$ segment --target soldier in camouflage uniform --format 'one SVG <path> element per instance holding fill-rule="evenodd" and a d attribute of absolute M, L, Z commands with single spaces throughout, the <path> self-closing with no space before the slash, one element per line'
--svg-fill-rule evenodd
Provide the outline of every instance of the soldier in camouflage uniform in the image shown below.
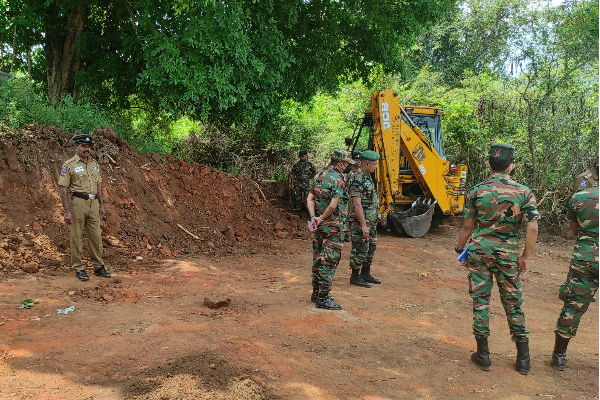
<path fill-rule="evenodd" d="M 564 304 L 557 322 L 555 333 L 555 345 L 551 362 L 554 369 L 563 371 L 567 363 L 566 352 L 569 340 L 575 336 L 582 316 L 587 311 L 590 302 L 598 289 L 599 243 L 599 189 L 597 186 L 576 193 L 571 199 L 568 208 L 567 217 L 572 231 L 577 237 L 566 282 L 560 287 L 559 296 Z"/>
<path fill-rule="evenodd" d="M 529 188 L 516 182 L 510 178 L 509 174 L 513 169 L 514 147 L 506 144 L 492 144 L 487 166 L 493 171 L 491 177 L 471 188 L 465 196 L 464 213 L 464 221 L 455 250 L 461 254 L 472 232 L 472 240 L 468 247 L 468 261 L 465 265 L 469 270 L 469 292 L 473 302 L 473 330 L 477 343 L 477 352 L 473 353 L 471 358 L 482 370 L 489 371 L 491 367 L 487 339 L 490 334 L 488 311 L 494 275 L 498 286 L 502 304 L 506 314 L 512 338 L 516 343 L 517 351 L 516 370 L 525 375 L 530 371 L 530 358 L 525 317 L 521 308 L 522 300 L 522 287 L 521 276 L 526 273 L 537 237 L 539 216 L 535 196 Z M 526 240 L 523 252 L 519 257 L 519 232 L 522 222 L 527 223 Z"/>
<path fill-rule="evenodd" d="M 339 305 L 334 303 L 334 299 L 329 296 L 334 275 L 341 256 L 344 242 L 342 234 L 342 230 L 345 219 L 344 211 L 339 209 L 339 202 L 344 195 L 345 187 L 345 182 L 343 174 L 348 172 L 351 164 L 355 163 L 348 151 L 335 149 L 329 167 L 321 172 L 313 178 L 307 201 L 307 205 L 310 215 L 310 223 L 315 230 L 313 242 L 313 260 L 312 279 L 313 291 L 311 300 L 316 302 L 316 307 L 333 310 L 339 310 L 343 308 Z"/>
<path fill-rule="evenodd" d="M 291 183 L 293 190 L 293 207 L 295 211 L 297 211 L 299 216 L 302 216 L 302 211 L 306 209 L 306 201 L 308 194 L 311 179 L 313 178 L 316 172 L 314 165 L 307 160 L 307 152 L 303 150 L 299 152 L 299 161 L 293 165 L 291 172 Z M 307 220 L 308 218 L 308 212 L 307 214 Z"/>
<path fill-rule="evenodd" d="M 363 287 L 371 287 L 370 283 L 378 284 L 382 282 L 369 274 L 377 242 L 377 226 L 379 211 L 379 202 L 376 187 L 370 175 L 376 170 L 380 155 L 374 151 L 368 150 L 361 153 L 361 170 L 357 173 L 352 175 L 347 184 L 348 197 L 352 199 L 353 210 L 349 217 L 352 246 L 350 261 L 350 267 L 352 271 L 350 279 L 351 284 Z"/>
<path fill-rule="evenodd" d="M 352 153 L 352 159 L 356 162 L 351 167 L 350 173 L 345 174 L 345 180 L 348 184 L 352 178 L 356 174 L 360 172 L 360 154 L 361 153 L 357 152 Z M 340 210 L 342 210 L 344 215 L 350 216 L 352 209 L 352 203 L 349 199 L 348 194 L 348 185 L 346 185 L 346 190 L 343 197 L 340 201 Z M 342 230 L 345 243 L 346 242 L 350 242 L 350 226 L 349 219 L 347 219 L 343 225 Z"/>

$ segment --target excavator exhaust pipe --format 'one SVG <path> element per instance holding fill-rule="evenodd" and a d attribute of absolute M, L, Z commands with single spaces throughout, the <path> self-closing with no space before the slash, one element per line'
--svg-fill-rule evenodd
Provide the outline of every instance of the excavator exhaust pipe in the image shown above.
<path fill-rule="evenodd" d="M 412 203 L 411 208 L 403 212 L 392 212 L 391 217 L 395 228 L 398 233 L 405 233 L 409 236 L 415 238 L 421 237 L 427 233 L 430 228 L 437 200 L 431 199 L 423 199 L 419 198 L 414 202 Z"/>

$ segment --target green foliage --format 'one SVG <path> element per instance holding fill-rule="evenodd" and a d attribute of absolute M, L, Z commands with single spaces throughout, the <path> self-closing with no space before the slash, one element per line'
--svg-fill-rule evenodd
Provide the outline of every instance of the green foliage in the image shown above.
<path fill-rule="evenodd" d="M 176 157 L 203 164 L 228 172 L 244 174 L 252 177 L 278 179 L 284 179 L 287 175 L 294 152 L 286 146 L 280 131 L 273 134 L 275 140 L 265 143 L 256 140 L 253 130 L 248 127 L 219 126 L 211 124 L 205 124 L 196 132 L 192 132 L 187 136 L 181 139 L 171 153 Z"/>
<path fill-rule="evenodd" d="M 71 96 L 65 97 L 61 103 L 56 106 L 49 105 L 45 96 L 41 94 L 39 86 L 22 75 L 10 80 L 0 79 L 0 117 L 9 128 L 17 129 L 25 124 L 58 125 L 63 131 L 78 133 L 87 133 L 96 128 L 108 125 L 112 122 L 108 115 L 90 102 L 82 99 L 76 103 Z"/>
<path fill-rule="evenodd" d="M 553 8 L 550 3 L 527 0 L 408 1 L 376 0 L 343 1 L 247 0 L 190 2 L 186 0 L 112 2 L 86 1 L 88 17 L 77 49 L 85 66 L 76 77 L 77 92 L 53 107 L 46 102 L 44 83 L 32 83 L 21 76 L 11 81 L 0 80 L 0 124 L 16 128 L 28 123 L 56 124 L 69 131 L 83 132 L 108 124 L 143 152 L 162 152 L 233 172 L 241 172 L 257 177 L 285 179 L 299 149 L 305 149 L 318 167 L 325 166 L 334 147 L 345 147 L 344 138 L 352 135 L 356 123 L 370 105 L 371 92 L 387 87 L 397 91 L 403 104 L 442 107 L 445 111 L 443 122 L 446 156 L 452 162 L 469 166 L 468 183 L 475 183 L 488 175 L 484 167 L 490 143 L 499 141 L 517 145 L 515 178 L 531 186 L 540 198 L 556 192 L 568 197 L 571 179 L 588 166 L 589 158 L 598 148 L 598 1 L 587 0 L 569 1 Z M 67 15 L 74 3 L 61 0 L 4 0 L 1 4 L 0 45 L 12 43 L 12 27 L 17 26 L 17 68 L 25 69 L 25 50 L 48 39 L 40 33 L 51 28 L 65 33 L 68 23 L 48 26 L 53 17 Z M 46 76 L 45 63 L 52 50 L 48 44 L 33 53 L 33 80 Z M 363 136 L 357 148 L 365 149 L 368 140 Z"/>
<path fill-rule="evenodd" d="M 289 99 L 305 101 L 320 92 L 333 93 L 339 87 L 339 76 L 367 77 L 375 64 L 387 71 L 399 71 L 404 65 L 402 50 L 408 48 L 420 32 L 437 21 L 444 19 L 455 0 L 439 0 L 432 7 L 431 0 L 409 0 L 401 2 L 386 0 L 336 0 L 314 1 L 284 0 L 245 0 L 192 2 L 187 0 L 108 2 L 93 0 L 83 2 L 16 0 L 5 0 L 1 3 L 4 12 L 0 18 L 0 44 L 11 43 L 10 27 L 17 26 L 18 52 L 43 45 L 50 70 L 48 76 L 50 98 L 65 91 L 72 91 L 75 78 L 73 98 L 86 97 L 109 109 L 127 110 L 131 105 L 144 107 L 155 113 L 167 112 L 173 119 L 186 115 L 197 120 L 227 125 L 234 124 L 257 127 L 253 134 L 264 143 L 271 139 L 268 127 L 278 118 L 282 101 Z M 78 42 L 72 47 L 65 32 L 72 32 Z M 49 80 L 56 73 L 64 74 L 63 79 Z M 62 68 L 66 60 L 70 68 Z"/>
<path fill-rule="evenodd" d="M 24 299 L 20 300 L 21 304 L 20 303 L 19 309 L 29 309 L 36 305 L 37 304 L 41 302 L 39 301 L 35 301 L 31 299 Z"/>
<path fill-rule="evenodd" d="M 531 3 L 526 0 L 468 0 L 460 3 L 455 3 L 454 11 L 449 19 L 442 21 L 419 38 L 416 45 L 412 47 L 411 64 L 417 71 L 428 65 L 435 71 L 441 73 L 445 82 L 452 86 L 458 86 L 468 73 L 489 73 L 496 76 L 506 76 L 505 62 L 510 51 L 511 39 L 521 27 L 514 21 L 525 12 Z"/>
<path fill-rule="evenodd" d="M 0 117 L 6 126 L 14 129 L 19 128 L 24 124 L 29 123 L 55 125 L 57 122 L 57 117 L 54 109 L 47 106 L 43 95 L 40 95 L 33 83 L 28 80 L 22 75 L 18 75 L 13 79 L 0 79 Z"/>

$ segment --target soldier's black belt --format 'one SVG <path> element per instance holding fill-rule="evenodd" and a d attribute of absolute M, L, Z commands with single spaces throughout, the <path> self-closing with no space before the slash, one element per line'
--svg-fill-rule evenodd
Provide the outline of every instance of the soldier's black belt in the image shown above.
<path fill-rule="evenodd" d="M 77 197 L 86 200 L 93 200 L 97 198 L 97 195 L 93 194 L 89 194 L 83 193 L 73 192 L 72 195 L 73 197 Z"/>

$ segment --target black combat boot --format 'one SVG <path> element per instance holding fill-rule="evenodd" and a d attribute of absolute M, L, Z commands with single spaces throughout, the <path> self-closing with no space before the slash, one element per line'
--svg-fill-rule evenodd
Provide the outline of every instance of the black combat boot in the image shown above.
<path fill-rule="evenodd" d="M 311 302 L 316 302 L 316 301 L 318 297 L 318 287 L 315 288 L 313 285 L 313 289 L 311 297 Z"/>
<path fill-rule="evenodd" d="M 81 271 L 76 271 L 76 274 L 77 278 L 81 280 L 81 281 L 85 281 L 89 280 L 89 276 L 87 274 L 85 270 L 79 270 Z"/>
<path fill-rule="evenodd" d="M 381 281 L 370 274 L 370 270 L 371 266 L 367 266 L 363 266 L 361 272 L 361 277 L 362 277 L 364 281 L 375 284 L 381 284 Z"/>
<path fill-rule="evenodd" d="M 491 371 L 491 362 L 489 356 L 490 354 L 488 346 L 488 341 L 487 337 L 483 338 L 476 338 L 477 346 L 477 352 L 471 354 L 471 360 L 479 366 L 479 368 L 485 371 Z"/>
<path fill-rule="evenodd" d="M 357 269 L 352 269 L 352 271 L 350 279 L 350 284 L 363 287 L 369 288 L 372 286 L 367 282 L 365 281 L 361 275 L 359 275 L 359 270 Z"/>
<path fill-rule="evenodd" d="M 342 306 L 338 304 L 334 303 L 334 301 L 332 297 L 328 296 L 328 293 L 324 292 L 320 292 L 316 301 L 316 307 L 331 310 L 342 310 Z"/>
<path fill-rule="evenodd" d="M 94 275 L 102 277 L 109 278 L 111 277 L 111 274 L 107 272 L 104 266 L 105 265 L 103 265 L 98 268 L 94 270 Z"/>
<path fill-rule="evenodd" d="M 312 289 L 311 302 L 316 302 L 318 296 L 319 286 L 318 281 L 316 277 L 313 277 L 312 280 Z"/>
<path fill-rule="evenodd" d="M 560 371 L 564 371 L 566 365 L 568 361 L 567 362 L 566 352 L 567 348 L 570 338 L 564 338 L 557 334 L 555 337 L 555 343 L 554 350 L 552 356 L 551 364 L 554 369 Z"/>
<path fill-rule="evenodd" d="M 517 350 L 516 367 L 517 372 L 523 375 L 527 375 L 530 370 L 530 360 L 528 340 L 526 336 L 515 341 Z"/>
<path fill-rule="evenodd" d="M 312 280 L 313 289 L 311 297 L 311 302 L 316 302 L 318 297 L 319 287 L 318 281 L 315 279 Z M 330 297 L 332 301 L 334 301 L 334 297 L 328 296 Z"/>

